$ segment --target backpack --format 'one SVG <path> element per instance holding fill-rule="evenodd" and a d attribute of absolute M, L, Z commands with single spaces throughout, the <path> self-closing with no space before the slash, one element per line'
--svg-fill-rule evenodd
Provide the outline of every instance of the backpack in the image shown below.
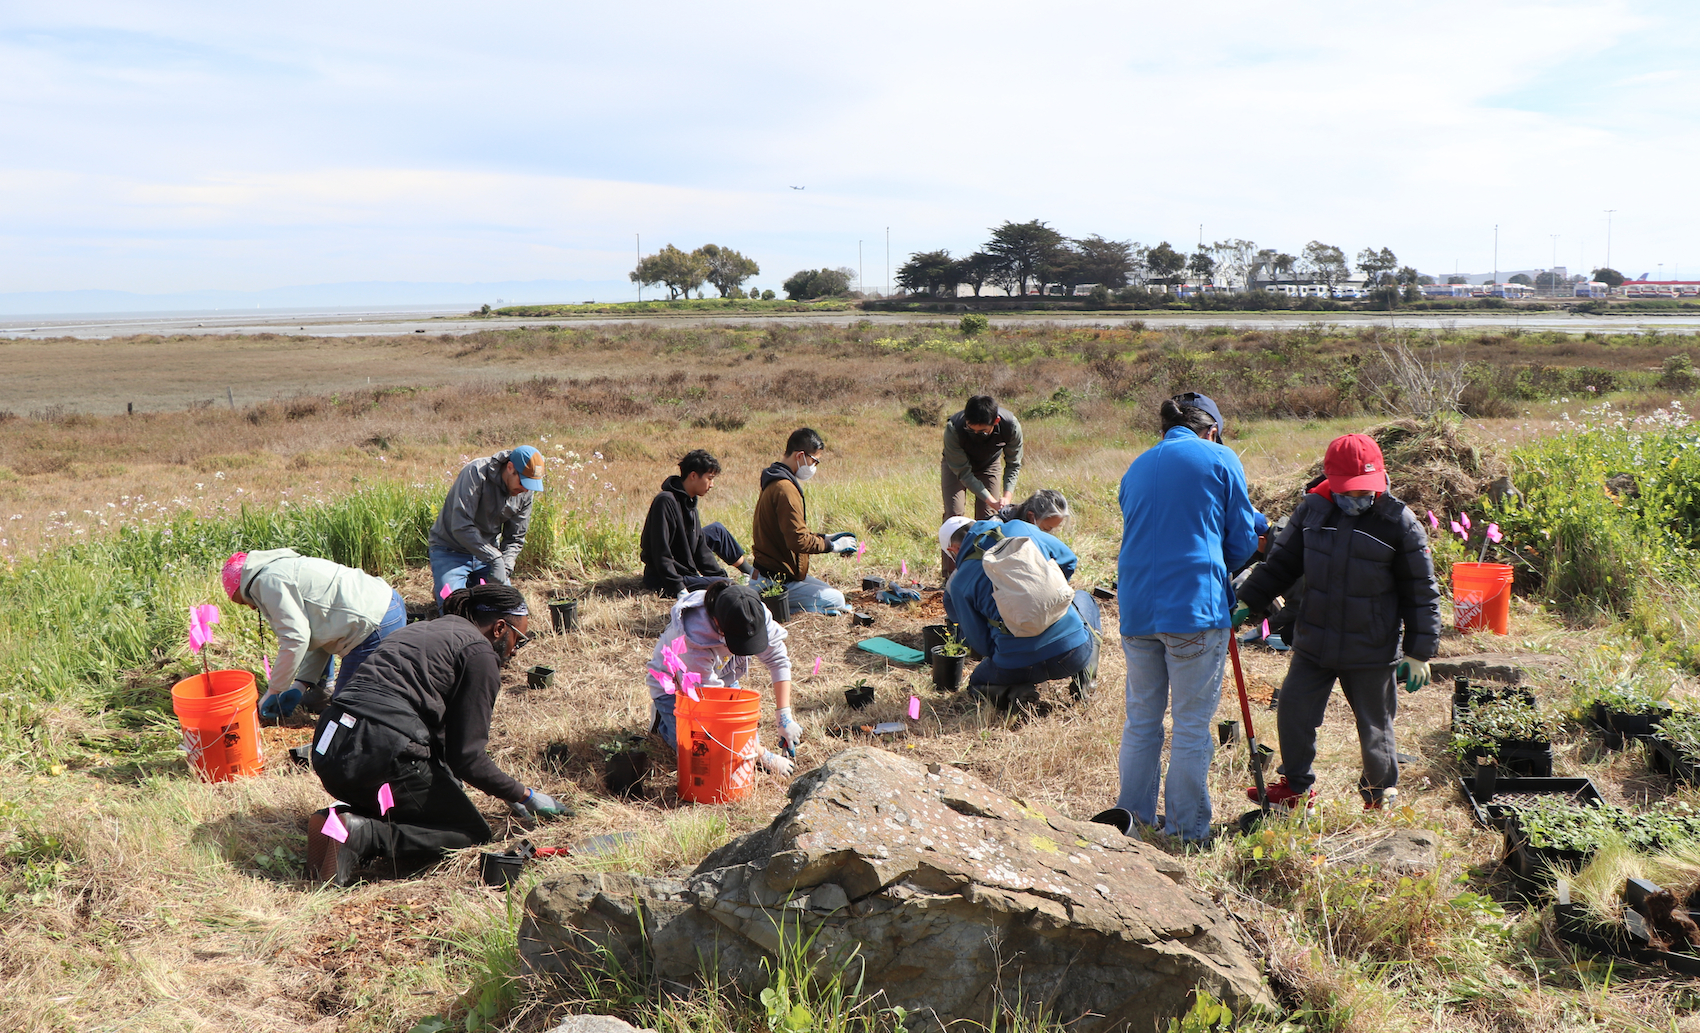
<path fill-rule="evenodd" d="M 1005 630 L 1014 637 L 1034 637 L 1040 635 L 1064 616 L 1074 601 L 1074 592 L 1057 563 L 1042 552 L 1030 537 L 1005 538 L 1000 531 L 992 530 L 982 536 L 969 558 L 980 558 L 984 569 L 993 586 L 994 600 Z"/>

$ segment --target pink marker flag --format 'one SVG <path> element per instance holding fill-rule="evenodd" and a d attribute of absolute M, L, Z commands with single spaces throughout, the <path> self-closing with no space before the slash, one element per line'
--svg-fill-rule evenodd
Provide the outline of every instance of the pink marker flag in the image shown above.
<path fill-rule="evenodd" d="M 380 814 L 384 815 L 395 806 L 391 785 L 386 782 L 380 786 L 377 792 L 377 799 L 380 809 Z"/>
<path fill-rule="evenodd" d="M 811 677 L 818 676 L 822 667 L 823 657 L 817 656 L 813 666 Z"/>
<path fill-rule="evenodd" d="M 1463 526 L 1466 530 L 1470 529 L 1472 525 L 1467 512 L 1460 515 L 1460 520 Z"/>
<path fill-rule="evenodd" d="M 1439 521 L 1431 509 L 1427 513 L 1427 518 L 1432 528 L 1438 529 L 1439 525 Z"/>
<path fill-rule="evenodd" d="M 442 588 L 439 594 L 439 599 L 446 599 L 451 595 L 453 590 L 449 585 L 445 584 Z"/>
<path fill-rule="evenodd" d="M 1455 520 L 1450 522 L 1450 527 L 1451 531 L 1463 537 L 1467 537 L 1465 529 L 1460 525 L 1458 521 Z"/>
<path fill-rule="evenodd" d="M 1270 634 L 1269 622 L 1266 618 L 1262 623 L 1261 628 L 1262 638 L 1267 639 Z"/>
<path fill-rule="evenodd" d="M 272 665 L 268 655 L 262 657 L 264 671 L 269 682 L 272 676 Z"/>
<path fill-rule="evenodd" d="M 322 831 L 324 835 L 340 843 L 346 843 L 348 838 L 348 832 L 346 827 L 340 819 L 337 809 L 333 806 L 329 810 L 326 818 L 322 826 Z"/>
<path fill-rule="evenodd" d="M 866 544 L 862 542 L 858 542 L 858 546 L 855 555 L 859 558 L 867 552 L 867 548 Z"/>
<path fill-rule="evenodd" d="M 1485 534 L 1489 541 L 1496 543 L 1500 542 L 1503 536 L 1497 523 L 1490 523 L 1487 527 Z"/>
<path fill-rule="evenodd" d="M 908 715 L 911 720 L 918 720 L 920 715 L 920 701 L 918 697 L 911 695 L 909 702 Z"/>
<path fill-rule="evenodd" d="M 696 690 L 701 683 L 701 676 L 695 672 L 686 672 L 680 676 L 680 686 L 693 702 L 700 702 L 700 698 Z"/>
<path fill-rule="evenodd" d="M 906 560 L 903 560 L 901 566 L 901 572 L 900 576 L 904 578 L 908 577 Z"/>
<path fill-rule="evenodd" d="M 676 686 L 671 676 L 665 672 L 651 671 L 658 683 L 667 694 L 676 694 Z"/>
<path fill-rule="evenodd" d="M 204 604 L 191 607 L 188 640 L 192 652 L 198 653 L 214 638 L 210 626 L 220 622 L 220 615 L 218 607 L 212 604 Z"/>

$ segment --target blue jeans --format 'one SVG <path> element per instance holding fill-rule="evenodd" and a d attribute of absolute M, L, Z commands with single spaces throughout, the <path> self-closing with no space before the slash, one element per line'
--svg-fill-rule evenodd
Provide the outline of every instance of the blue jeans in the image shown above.
<path fill-rule="evenodd" d="M 810 576 L 803 580 L 787 582 L 785 595 L 789 613 L 806 612 L 840 615 L 852 612 L 843 593 L 817 578 Z M 761 576 L 758 571 L 758 576 L 752 579 L 752 583 L 759 591 L 765 584 L 771 584 L 772 580 Z"/>
<path fill-rule="evenodd" d="M 659 697 L 651 697 L 654 716 L 651 728 L 652 734 L 658 735 L 668 743 L 677 743 L 674 707 L 675 696 L 665 693 Z"/>
<path fill-rule="evenodd" d="M 1046 661 L 1019 668 L 1001 667 L 992 660 L 983 660 L 973 670 L 969 679 L 969 686 L 1034 684 L 1071 677 L 1091 666 L 1099 648 L 1097 636 L 1089 636 L 1089 641 Z M 1073 608 L 1093 632 L 1101 634 L 1100 612 L 1096 602 L 1087 592 L 1076 590 Z"/>
<path fill-rule="evenodd" d="M 487 562 L 467 554 L 434 546 L 428 550 L 428 558 L 433 576 L 433 590 L 434 600 L 440 608 L 443 588 L 448 587 L 451 591 L 466 587 L 468 583 L 477 584 L 479 579 L 489 580 L 489 566 Z"/>
<path fill-rule="evenodd" d="M 406 625 L 406 605 L 399 592 L 392 590 L 392 600 L 378 628 L 352 650 L 337 661 L 336 682 L 332 697 L 344 687 L 363 663 L 375 650 L 384 638 Z"/>
<path fill-rule="evenodd" d="M 1126 719 L 1120 749 L 1120 792 L 1117 805 L 1148 825 L 1155 822 L 1166 712 L 1172 707 L 1173 729 L 1165 797 L 1166 829 L 1186 840 L 1207 839 L 1213 814 L 1206 778 L 1215 748 L 1211 725 L 1220 700 L 1229 629 L 1207 629 L 1188 633 L 1122 637 L 1127 666 Z"/>

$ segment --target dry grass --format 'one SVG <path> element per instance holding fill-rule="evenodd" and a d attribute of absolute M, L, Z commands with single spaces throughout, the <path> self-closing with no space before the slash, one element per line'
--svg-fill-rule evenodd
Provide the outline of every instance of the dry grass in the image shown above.
<path fill-rule="evenodd" d="M 1111 578 L 1121 531 L 1114 486 L 1148 433 L 1111 394 L 1119 371 L 1042 353 L 1022 364 L 977 364 L 929 353 L 877 353 L 860 329 L 778 328 L 744 333 L 686 329 L 639 342 L 624 331 L 387 344 L 398 359 L 489 363 L 502 377 L 422 390 L 278 398 L 236 412 L 210 407 L 129 418 L 74 416 L 9 421 L 0 432 L 0 522 L 13 550 L 103 531 L 147 503 L 204 512 L 338 495 L 359 478 L 438 484 L 466 457 L 525 441 L 579 452 L 588 464 L 574 491 L 614 522 L 633 526 L 674 456 L 693 446 L 713 449 L 727 466 L 704 510 L 740 532 L 748 526 L 757 477 L 794 425 L 821 429 L 831 458 L 810 492 L 812 522 L 864 532 L 876 547 L 862 562 L 822 558 L 816 572 L 849 589 L 866 571 L 934 577 L 938 427 L 916 425 L 902 414 L 985 386 L 1022 400 L 1079 388 L 1078 418 L 1030 420 L 1026 487 L 1062 487 L 1078 513 L 1064 533 L 1082 557 L 1080 585 Z M 268 731 L 271 765 L 264 776 L 225 787 L 193 783 L 159 731 L 106 732 L 91 715 L 58 711 L 48 718 L 73 763 L 58 776 L 0 757 L 1 850 L 0 959 L 0 1029 L 403 1030 L 424 1014 L 449 1013 L 480 977 L 475 958 L 452 942 L 505 922 L 502 897 L 477 885 L 475 851 L 411 879 L 384 878 L 347 892 L 320 891 L 296 879 L 308 812 L 326 802 L 314 779 L 283 764 L 280 748 L 310 734 L 302 724 Z M 540 845 L 567 845 L 606 831 L 632 834 L 619 857 L 542 861 L 538 874 L 576 864 L 677 872 L 729 837 L 762 825 L 782 806 L 786 786 L 763 776 L 748 800 L 726 808 L 681 808 L 663 770 L 650 800 L 614 801 L 601 788 L 600 742 L 647 726 L 650 709 L 640 673 L 669 604 L 631 591 L 630 571 L 525 583 L 536 604 L 561 589 L 582 595 L 578 633 L 540 636 L 506 675 L 490 749 L 504 769 L 575 804 L 578 816 L 526 834 Z M 1124 672 L 1112 603 L 1098 697 L 1074 707 L 1051 685 L 1051 713 L 1015 723 L 933 690 L 925 673 L 892 666 L 851 648 L 862 633 L 835 619 L 801 616 L 788 626 L 806 769 L 844 745 L 825 729 L 900 717 L 912 693 L 923 701 L 922 719 L 888 748 L 969 768 L 1002 790 L 1086 818 L 1114 800 Z M 1326 959 L 1303 926 L 1252 899 L 1235 898 L 1268 950 L 1274 979 L 1295 1007 L 1313 1008 L 1309 1029 L 1568 1029 L 1684 1026 L 1685 1006 L 1640 984 L 1602 986 L 1600 975 L 1541 942 L 1449 976 L 1427 955 L 1420 973 L 1388 980 L 1350 958 Z M 1444 689 L 1401 699 L 1400 748 L 1417 756 L 1401 787 L 1414 819 L 1356 812 L 1357 744 L 1348 708 L 1332 700 L 1321 728 L 1318 786 L 1339 836 L 1360 837 L 1411 820 L 1444 833 L 1449 880 L 1492 861 L 1500 840 L 1474 827 L 1460 804 L 1446 747 Z M 1231 435 L 1253 478 L 1300 477 L 1330 437 L 1370 421 L 1346 418 L 1236 422 Z M 1606 631 L 1572 632 L 1519 600 L 1509 641 L 1448 636 L 1447 654 L 1500 650 L 1557 655 L 1556 672 L 1606 639 Z M 1561 772 L 1588 772 L 1616 799 L 1644 792 L 1631 760 L 1599 757 L 1584 735 L 1561 746 Z M 1219 750 L 1210 776 L 1219 821 L 1247 810 L 1243 750 Z M 874 606 L 875 633 L 914 643 L 933 609 Z M 1253 698 L 1266 700 L 1286 669 L 1279 654 L 1245 651 Z M 1232 896 L 1224 847 L 1186 859 L 1202 881 Z M 1117 334 L 1071 344 L 1147 348 L 1162 356 L 1202 345 Z M 1469 432 L 1485 442 L 1540 432 L 1536 419 L 1482 421 Z M 841 691 L 860 677 L 876 685 L 876 707 L 850 716 Z M 541 1029 L 558 1005 L 535 1000 L 510 1020 L 515 1029 Z M 526 691 L 522 667 L 555 666 L 554 688 Z M 502 839 L 521 834 L 500 807 L 476 794 Z M 414 570 L 399 585 L 413 600 L 427 597 L 429 576 Z M 1569 701 L 1555 680 L 1536 687 L 1549 706 Z M 1259 704 L 1253 718 L 1272 743 L 1274 715 Z M 1240 717 L 1230 680 L 1217 717 Z M 518 362 L 557 381 L 514 380 Z M 619 362 L 606 381 L 584 371 Z M 1248 334 L 1229 345 L 1262 349 Z"/>

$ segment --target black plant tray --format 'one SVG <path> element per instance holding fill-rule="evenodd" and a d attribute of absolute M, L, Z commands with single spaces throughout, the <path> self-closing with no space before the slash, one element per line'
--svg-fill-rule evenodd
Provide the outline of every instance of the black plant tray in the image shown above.
<path fill-rule="evenodd" d="M 1551 743 L 1525 740 L 1498 740 L 1497 759 L 1500 768 L 1511 773 L 1508 777 L 1547 778 L 1552 777 L 1553 751 Z M 1466 771 L 1474 771 L 1479 758 L 1490 754 L 1478 748 L 1466 752 L 1462 759 Z"/>
<path fill-rule="evenodd" d="M 1650 768 L 1655 772 L 1669 775 L 1676 779 L 1692 784 L 1700 784 L 1700 759 L 1683 751 L 1680 747 L 1659 735 L 1655 734 L 1648 739 Z"/>
<path fill-rule="evenodd" d="M 1671 708 L 1662 706 L 1649 713 L 1633 714 L 1610 710 L 1605 705 L 1596 702 L 1592 707 L 1590 715 L 1592 723 L 1605 734 L 1608 748 L 1621 750 L 1627 738 L 1646 740 L 1656 734 L 1660 723 L 1672 713 Z"/>
<path fill-rule="evenodd" d="M 1647 922 L 1642 906 L 1648 894 L 1659 891 L 1658 886 L 1644 880 L 1629 879 L 1622 895 L 1628 907 L 1622 927 L 1603 926 L 1587 918 L 1583 906 L 1571 902 L 1568 884 L 1561 879 L 1555 887 L 1556 930 L 1560 939 L 1596 954 L 1624 958 L 1642 964 L 1660 964 L 1674 972 L 1690 976 L 1700 976 L 1700 955 L 1657 950 L 1650 946 Z M 1700 912 L 1688 911 L 1692 920 L 1700 921 Z"/>
<path fill-rule="evenodd" d="M 1458 732 L 1461 714 L 1473 709 L 1478 703 L 1502 699 L 1519 698 L 1535 706 L 1536 701 L 1532 690 L 1520 687 L 1508 687 L 1501 689 L 1478 688 L 1470 685 L 1463 679 L 1458 679 L 1458 684 L 1454 691 L 1451 715 L 1451 731 Z"/>
<path fill-rule="evenodd" d="M 1505 814 L 1503 829 L 1505 852 L 1504 862 L 1521 885 L 1527 888 L 1541 889 L 1551 881 L 1554 868 L 1580 869 L 1593 854 L 1594 848 L 1575 850 L 1531 846 L 1521 828 L 1514 809 Z"/>
<path fill-rule="evenodd" d="M 1465 800 L 1479 823 L 1485 827 L 1505 831 L 1510 813 L 1519 804 L 1530 803 L 1542 797 L 1559 796 L 1580 803 L 1598 803 L 1603 800 L 1590 778 L 1581 777 L 1503 777 L 1498 779 L 1493 797 L 1485 802 L 1475 796 L 1475 779 L 1462 777 L 1459 781 Z"/>

